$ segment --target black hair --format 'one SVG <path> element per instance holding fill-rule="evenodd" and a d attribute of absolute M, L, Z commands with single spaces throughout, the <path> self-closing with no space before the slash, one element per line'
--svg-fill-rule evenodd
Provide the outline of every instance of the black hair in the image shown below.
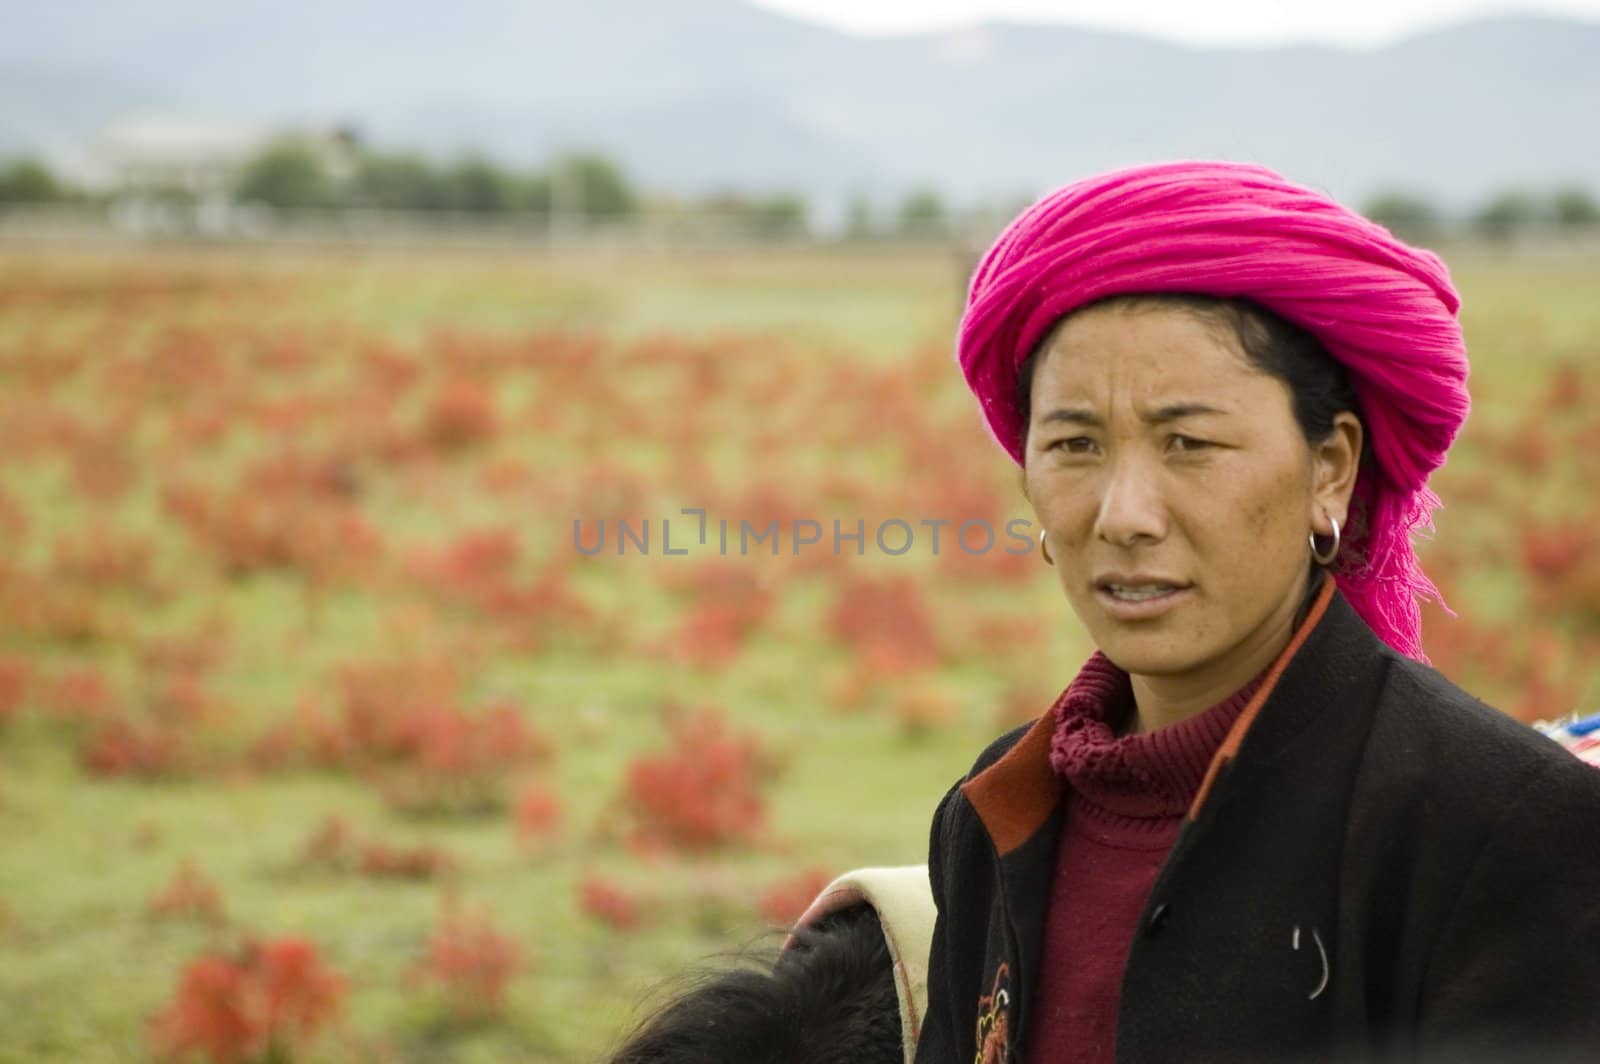
<path fill-rule="evenodd" d="M 739 968 L 700 978 L 630 1035 L 625 1045 L 611 1059 L 611 1064 L 745 1064 L 756 1061 L 773 1064 L 899 1064 L 903 1059 L 899 1006 L 891 959 L 878 917 L 872 907 L 859 904 L 830 915 L 815 926 L 797 931 L 794 943 L 773 960 L 747 957 Z"/>
<path fill-rule="evenodd" d="M 1173 292 L 1110 296 L 1085 306 L 1108 304 L 1127 307 L 1168 306 L 1189 310 L 1209 322 L 1228 326 L 1253 367 L 1283 382 L 1290 392 L 1293 415 L 1307 442 L 1316 446 L 1332 434 L 1334 416 L 1343 411 L 1355 412 L 1363 427 L 1362 461 L 1368 457 L 1370 440 L 1357 397 L 1344 366 L 1330 355 L 1316 335 L 1249 299 L 1216 297 L 1193 293 Z M 1052 327 L 1019 366 L 1016 399 L 1024 427 L 1030 416 L 1033 379 L 1039 357 L 1056 327 Z"/>

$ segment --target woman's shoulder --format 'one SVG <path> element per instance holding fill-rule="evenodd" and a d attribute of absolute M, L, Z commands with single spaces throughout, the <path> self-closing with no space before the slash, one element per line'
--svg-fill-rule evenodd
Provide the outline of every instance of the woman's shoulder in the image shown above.
<path fill-rule="evenodd" d="M 1498 818 L 1509 802 L 1527 797 L 1533 788 L 1545 799 L 1555 798 L 1600 812 L 1600 773 L 1550 739 L 1471 694 L 1428 665 L 1396 655 L 1385 679 L 1368 745 L 1364 775 L 1369 783 L 1403 787 L 1423 801 Z"/>
<path fill-rule="evenodd" d="M 1476 756 L 1516 769 L 1525 759 L 1529 764 L 1576 760 L 1556 743 L 1532 728 L 1470 693 L 1431 666 L 1396 654 L 1383 686 L 1377 724 L 1402 727 L 1459 756 Z"/>

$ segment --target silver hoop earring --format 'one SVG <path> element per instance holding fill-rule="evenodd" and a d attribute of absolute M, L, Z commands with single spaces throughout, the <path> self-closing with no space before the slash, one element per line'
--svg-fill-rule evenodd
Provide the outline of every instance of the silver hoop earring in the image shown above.
<path fill-rule="evenodd" d="M 1041 529 L 1039 540 L 1041 554 L 1046 564 L 1053 565 L 1053 559 L 1049 552 L 1046 540 L 1047 530 Z"/>
<path fill-rule="evenodd" d="M 1332 538 L 1333 542 L 1332 546 L 1326 554 L 1319 551 L 1316 540 L 1316 535 L 1314 531 L 1308 534 L 1308 539 L 1313 559 L 1320 565 L 1326 566 L 1331 565 L 1337 557 L 1341 542 L 1341 531 L 1337 519 L 1330 517 L 1330 522 L 1333 528 Z"/>

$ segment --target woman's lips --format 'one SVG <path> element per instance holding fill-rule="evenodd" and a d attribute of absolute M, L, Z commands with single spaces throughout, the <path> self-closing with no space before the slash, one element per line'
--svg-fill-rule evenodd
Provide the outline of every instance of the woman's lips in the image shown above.
<path fill-rule="evenodd" d="M 1107 614 L 1119 620 L 1128 621 L 1150 620 L 1166 614 L 1184 601 L 1192 589 L 1187 586 L 1175 586 L 1157 595 L 1135 599 L 1118 598 L 1107 586 L 1095 586 L 1096 599 Z"/>

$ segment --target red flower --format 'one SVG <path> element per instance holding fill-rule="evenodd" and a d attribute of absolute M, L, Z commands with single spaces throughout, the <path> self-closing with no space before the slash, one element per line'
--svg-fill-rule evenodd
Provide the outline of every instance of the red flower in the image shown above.
<path fill-rule="evenodd" d="M 636 841 L 646 845 L 660 844 L 694 850 L 755 839 L 765 826 L 765 804 L 759 790 L 764 758 L 755 737 L 731 733 L 720 711 L 708 707 L 696 713 L 683 715 L 669 723 L 671 746 L 663 755 L 635 758 L 628 767 L 623 801 L 636 824 Z"/>
<path fill-rule="evenodd" d="M 86 667 L 80 667 L 62 673 L 46 694 L 46 705 L 51 714 L 59 719 L 80 721 L 93 720 L 102 716 L 109 710 L 112 697 L 109 685 L 99 670 Z"/>
<path fill-rule="evenodd" d="M 326 817 L 307 840 L 303 853 L 304 864 L 340 873 L 356 872 L 366 876 L 415 879 L 432 879 L 456 870 L 459 864 L 451 854 L 435 846 L 398 847 L 370 838 L 360 839 L 343 816 L 331 815 Z"/>
<path fill-rule="evenodd" d="M 563 816 L 563 807 L 558 797 L 542 786 L 533 785 L 524 789 L 518 797 L 515 808 L 515 821 L 518 835 L 525 841 L 553 836 L 559 829 Z"/>
<path fill-rule="evenodd" d="M 492 1014 L 502 1009 L 507 985 L 520 965 L 520 951 L 512 940 L 498 931 L 483 912 L 460 912 L 452 902 L 447 907 L 427 945 L 424 957 L 418 961 L 412 972 L 412 982 L 439 984 L 446 994 L 452 1013 L 461 1018 Z"/>
<path fill-rule="evenodd" d="M 311 1041 L 324 1026 L 337 1020 L 344 995 L 344 982 L 324 967 L 315 945 L 304 940 L 291 938 L 264 944 L 255 952 L 253 970 L 263 998 L 265 1024 L 272 1041 L 296 1045 Z"/>
<path fill-rule="evenodd" d="M 466 378 L 458 378 L 444 383 L 434 398 L 425 416 L 423 435 L 432 446 L 443 451 L 462 450 L 485 441 L 494 435 L 498 420 L 492 393 L 481 384 Z"/>
<path fill-rule="evenodd" d="M 447 853 L 435 847 L 395 848 L 376 842 L 363 846 L 359 866 L 361 873 L 368 876 L 414 879 L 432 879 L 454 870 L 457 866 L 456 861 Z"/>
<path fill-rule="evenodd" d="M 30 666 L 23 660 L 15 658 L 0 658 L 0 724 L 13 717 L 21 706 L 31 680 L 32 671 Z"/>
<path fill-rule="evenodd" d="M 835 637 L 853 648 L 868 663 L 883 672 L 907 671 L 940 663 L 940 651 L 931 613 L 917 584 L 907 577 L 867 578 L 848 579 L 841 587 L 830 617 L 830 627 Z"/>
<path fill-rule="evenodd" d="M 311 1044 L 325 1028 L 338 1022 L 345 991 L 344 981 L 327 969 L 314 945 L 298 938 L 262 943 L 248 939 L 237 952 L 205 954 L 190 963 L 181 976 L 174 1002 L 154 1019 L 150 1033 L 152 1048 L 157 1057 L 182 1060 L 198 1054 L 215 1064 L 282 1058 Z"/>
<path fill-rule="evenodd" d="M 192 917 L 214 925 L 220 925 L 226 921 L 221 894 L 215 883 L 203 875 L 191 860 L 186 858 L 181 864 L 173 879 L 150 900 L 149 911 L 155 917 Z"/>
<path fill-rule="evenodd" d="M 615 883 L 597 876 L 585 877 L 580 886 L 580 908 L 585 914 L 598 920 L 615 930 L 634 930 L 644 925 L 643 910 L 640 900 Z"/>
<path fill-rule="evenodd" d="M 125 716 L 118 716 L 102 722 L 79 748 L 79 759 L 84 768 L 94 775 L 152 778 L 174 775 L 189 765 L 189 754 L 183 733 L 172 727 L 135 721 Z"/>
<path fill-rule="evenodd" d="M 175 1002 L 156 1019 L 151 1031 L 152 1050 L 160 1058 L 184 1059 L 197 1052 L 216 1064 L 227 1064 L 244 1060 L 260 1051 L 265 1040 L 259 1016 L 254 1015 L 248 1000 L 248 971 L 229 957 L 206 956 L 193 961 L 183 973 Z"/>

